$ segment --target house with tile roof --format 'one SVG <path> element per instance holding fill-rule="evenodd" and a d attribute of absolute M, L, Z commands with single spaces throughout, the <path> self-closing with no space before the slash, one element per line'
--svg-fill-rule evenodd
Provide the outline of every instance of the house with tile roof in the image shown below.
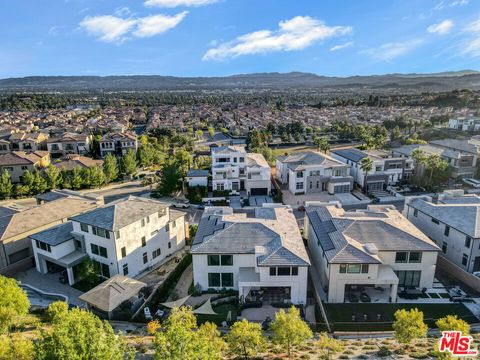
<path fill-rule="evenodd" d="M 46 151 L 36 151 L 32 152 L 14 151 L 10 153 L 0 155 L 0 172 L 8 171 L 11 177 L 13 183 L 21 182 L 23 174 L 26 170 L 31 171 L 48 166 L 50 163 L 50 154 Z"/>
<path fill-rule="evenodd" d="M 258 301 L 265 303 L 283 302 L 306 305 L 307 275 L 310 262 L 295 218 L 290 207 L 277 204 L 266 204 L 262 207 L 240 213 L 234 213 L 231 207 L 207 207 L 201 219 L 191 249 L 193 260 L 194 284 L 203 290 L 212 289 L 219 290 L 224 288 L 238 290 L 241 302 Z"/>
<path fill-rule="evenodd" d="M 317 274 L 322 287 L 327 294 L 328 303 L 357 302 L 361 299 L 377 302 L 397 302 L 397 291 L 413 289 L 431 289 L 433 285 L 437 256 L 439 249 L 436 244 L 424 234 L 391 205 L 379 206 L 370 205 L 366 210 L 345 211 L 339 203 L 332 204 L 306 203 L 305 236 L 308 240 L 308 247 L 313 267 Z"/>
<path fill-rule="evenodd" d="M 463 190 L 449 190 L 436 197 L 426 196 L 418 196 L 406 197 L 403 215 L 418 227 L 442 249 L 442 256 L 469 273 L 480 271 L 480 196 L 472 194 L 463 194 Z"/>
<path fill-rule="evenodd" d="M 138 147 L 138 142 L 136 134 L 126 133 L 113 133 L 108 133 L 103 136 L 99 143 L 100 145 L 100 154 L 102 158 L 106 156 L 109 153 L 120 156 L 124 155 L 130 150 L 136 151 Z"/>
<path fill-rule="evenodd" d="M 276 177 L 279 182 L 288 186 L 289 191 L 293 194 L 300 194 L 326 192 L 330 194 L 343 193 L 347 193 L 351 191 L 353 187 L 353 179 L 350 175 L 350 166 L 343 163 L 325 154 L 313 151 L 308 151 L 277 157 L 276 162 Z"/>
<path fill-rule="evenodd" d="M 52 155 L 53 157 L 57 157 L 68 154 L 72 154 L 85 155 L 89 153 L 92 140 L 92 135 L 71 133 L 65 132 L 61 136 L 50 138 L 47 142 L 47 146 L 48 150 Z"/>
<path fill-rule="evenodd" d="M 103 166 L 103 160 L 98 160 L 88 157 L 75 154 L 69 154 L 64 156 L 60 159 L 54 162 L 54 166 L 60 169 L 67 170 L 72 170 L 75 168 L 87 168 L 99 166 Z"/>
<path fill-rule="evenodd" d="M 66 271 L 69 284 L 74 284 L 78 279 L 78 265 L 84 258 L 88 257 L 92 259 L 100 275 L 106 279 L 118 274 L 133 277 L 151 268 L 184 247 L 187 225 L 185 221 L 185 213 L 170 209 L 168 204 L 151 199 L 131 196 L 71 217 L 68 223 L 34 234 L 30 236 L 34 250 L 37 270 L 42 273 L 46 273 L 53 267 L 60 266 Z"/>

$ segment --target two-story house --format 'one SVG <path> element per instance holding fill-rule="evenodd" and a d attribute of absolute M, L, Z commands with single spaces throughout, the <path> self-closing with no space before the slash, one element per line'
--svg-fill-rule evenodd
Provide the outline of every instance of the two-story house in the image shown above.
<path fill-rule="evenodd" d="M 138 147 L 138 142 L 136 134 L 126 133 L 109 133 L 104 135 L 100 141 L 100 153 L 101 157 L 105 157 L 109 153 L 120 156 L 124 155 L 130 150 L 136 151 Z"/>
<path fill-rule="evenodd" d="M 92 136 L 86 134 L 64 133 L 60 137 L 50 138 L 47 142 L 47 146 L 48 150 L 53 157 L 59 157 L 68 154 L 72 154 L 85 155 L 89 153 L 92 140 Z"/>
<path fill-rule="evenodd" d="M 416 288 L 420 289 L 433 287 L 438 248 L 433 242 L 392 206 L 369 206 L 367 210 L 345 211 L 340 204 L 317 204 L 306 202 L 305 236 L 308 240 L 308 246 L 311 260 L 321 282 L 321 287 L 325 289 L 328 297 L 328 302 L 339 303 L 350 301 L 357 302 L 363 297 L 375 302 L 396 302 L 398 290 Z"/>
<path fill-rule="evenodd" d="M 78 264 L 86 257 L 91 257 L 98 271 L 105 279 L 117 274 L 133 277 L 153 267 L 185 246 L 186 228 L 185 213 L 170 209 L 167 204 L 155 200 L 131 196 L 70 218 L 70 222 L 31 236 L 36 262 L 37 270 L 42 273 L 53 271 L 59 267 L 67 273 L 69 283 L 72 284 L 78 280 Z"/>
<path fill-rule="evenodd" d="M 476 131 L 480 130 L 480 118 L 472 115 L 470 115 L 466 117 L 458 117 L 450 119 L 449 118 L 448 126 L 449 128 L 458 130 L 463 131 Z"/>
<path fill-rule="evenodd" d="M 380 150 L 368 150 L 362 151 L 355 148 L 333 150 L 331 153 L 333 158 L 351 166 L 350 173 L 357 184 L 368 192 L 384 190 L 389 186 L 396 185 L 400 182 L 409 180 L 413 173 L 413 160 L 409 158 L 396 155 L 386 151 Z M 362 159 L 369 157 L 372 161 L 372 170 L 368 171 L 368 175 L 362 168 Z"/>
<path fill-rule="evenodd" d="M 304 152 L 281 156 L 276 159 L 276 178 L 282 184 L 287 184 L 290 192 L 294 194 L 316 193 L 326 191 L 330 194 L 347 193 L 351 191 L 353 187 L 353 177 L 350 176 L 350 166 L 346 164 L 334 159 L 327 155 L 312 151 Z"/>
<path fill-rule="evenodd" d="M 9 153 L 0 155 L 0 171 L 2 174 L 4 170 L 8 171 L 11 177 L 12 182 L 16 183 L 21 182 L 23 174 L 26 170 L 32 171 L 36 169 L 42 168 L 48 166 L 50 163 L 50 154 L 46 151 L 38 151 L 27 153 L 20 151 L 16 151 Z"/>
<path fill-rule="evenodd" d="M 445 192 L 437 197 L 423 196 L 407 197 L 405 201 L 404 214 L 414 225 L 418 227 L 441 248 L 443 257 L 468 272 L 480 271 L 480 197 L 476 195 L 464 195 L 462 190 L 451 190 Z"/>
<path fill-rule="evenodd" d="M 32 133 L 20 132 L 18 133 L 14 133 L 9 137 L 10 147 L 12 151 L 17 151 L 34 152 L 40 150 L 47 150 L 45 145 L 47 140 L 47 136 L 42 133 Z"/>
<path fill-rule="evenodd" d="M 241 302 L 258 301 L 265 303 L 286 302 L 296 304 L 306 304 L 307 290 L 307 275 L 310 262 L 294 215 L 290 207 L 268 205 L 245 213 L 233 213 L 233 209 L 228 207 L 207 207 L 201 219 L 192 247 L 194 284 L 203 290 L 212 289 L 238 289 Z"/>
<path fill-rule="evenodd" d="M 226 190 L 247 191 L 248 196 L 253 195 L 266 195 L 270 194 L 271 188 L 271 170 L 263 155 L 259 154 L 247 153 L 243 146 L 224 146 L 212 148 L 212 186 L 213 190 L 221 191 Z"/>

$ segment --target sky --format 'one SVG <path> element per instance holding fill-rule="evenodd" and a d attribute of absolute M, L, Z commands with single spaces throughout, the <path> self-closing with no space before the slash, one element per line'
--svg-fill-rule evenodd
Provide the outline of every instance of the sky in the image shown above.
<path fill-rule="evenodd" d="M 245 73 L 302 71 L 328 76 L 344 76 L 395 73 L 428 73 L 469 69 L 480 70 L 480 0 L 127 0 L 0 0 L 0 78 L 46 75 L 89 75 L 93 76 L 150 74 L 178 76 L 222 76 Z"/>

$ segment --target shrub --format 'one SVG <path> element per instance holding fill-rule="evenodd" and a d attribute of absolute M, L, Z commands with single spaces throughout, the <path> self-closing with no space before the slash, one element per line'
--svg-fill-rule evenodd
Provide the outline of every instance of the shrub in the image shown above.
<path fill-rule="evenodd" d="M 50 304 L 46 311 L 46 317 L 48 321 L 53 322 L 55 321 L 55 319 L 58 315 L 66 313 L 68 310 L 68 304 L 65 302 L 61 301 L 57 301 Z"/>
<path fill-rule="evenodd" d="M 147 325 L 147 333 L 151 335 L 154 335 L 160 327 L 161 326 L 159 321 L 157 320 L 152 320 L 154 321 L 150 321 Z"/>
<path fill-rule="evenodd" d="M 384 346 L 382 346 L 377 353 L 377 356 L 381 357 L 385 357 L 390 356 L 392 352 L 386 347 Z"/>

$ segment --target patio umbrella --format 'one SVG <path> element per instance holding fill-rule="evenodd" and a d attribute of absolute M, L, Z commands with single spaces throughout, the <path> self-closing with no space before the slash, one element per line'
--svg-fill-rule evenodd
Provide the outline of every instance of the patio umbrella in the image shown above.
<path fill-rule="evenodd" d="M 230 310 L 229 310 L 227 314 L 226 321 L 229 322 L 232 320 L 232 314 Z"/>
<path fill-rule="evenodd" d="M 185 304 L 185 303 L 190 297 L 190 295 L 189 295 L 185 297 L 174 301 L 162 303 L 160 305 L 171 309 L 180 307 Z"/>
<path fill-rule="evenodd" d="M 217 314 L 213 309 L 212 307 L 210 297 L 206 302 L 192 312 L 195 314 L 212 315 L 217 315 Z"/>

